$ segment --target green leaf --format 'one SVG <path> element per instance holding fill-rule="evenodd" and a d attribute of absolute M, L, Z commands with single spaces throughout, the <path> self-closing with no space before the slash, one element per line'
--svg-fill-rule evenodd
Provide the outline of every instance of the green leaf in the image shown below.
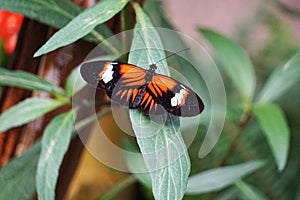
<path fill-rule="evenodd" d="M 257 100 L 257 102 L 262 103 L 273 101 L 284 94 L 289 88 L 299 82 L 300 78 L 300 53 L 298 53 L 290 59 L 285 65 L 278 66 L 271 75 L 267 81 L 265 85 L 259 94 Z"/>
<path fill-rule="evenodd" d="M 226 37 L 211 30 L 205 29 L 198 29 L 202 34 L 210 43 L 213 47 L 216 53 L 217 58 L 221 66 L 227 74 L 239 92 L 245 102 L 246 103 L 250 103 L 252 99 L 254 94 L 256 79 L 253 68 L 252 64 L 248 56 L 243 49 L 234 42 Z"/>
<path fill-rule="evenodd" d="M 69 44 L 76 41 L 91 32 L 96 26 L 105 22 L 111 18 L 121 10 L 127 4 L 128 0 L 104 0 L 85 10 L 77 16 L 69 23 L 65 27 L 61 29 L 52 36 L 34 55 L 36 57 L 54 50 L 58 48 Z"/>
<path fill-rule="evenodd" d="M 254 106 L 253 110 L 256 117 L 257 118 L 269 144 L 276 161 L 279 171 L 283 170 L 286 164 L 288 155 L 290 139 L 290 132 L 283 112 L 279 106 L 274 104 L 258 104 Z"/>
<path fill-rule="evenodd" d="M 80 74 L 80 68 L 81 64 L 74 69 L 72 71 L 68 77 L 66 83 L 65 89 L 66 89 L 67 96 L 70 97 L 72 96 L 83 88 L 86 84 L 86 83 L 83 79 Z"/>
<path fill-rule="evenodd" d="M 162 117 L 155 122 L 150 119 L 137 110 L 130 110 L 130 117 L 137 141 L 145 162 L 146 167 L 150 174 L 152 182 L 152 188 L 154 196 L 156 200 L 172 199 L 173 200 L 182 199 L 186 188 L 187 180 L 190 170 L 190 160 L 183 140 L 179 129 L 180 125 L 178 117 L 167 115 L 165 119 Z M 144 13 L 138 4 L 133 2 L 133 6 L 136 14 L 136 21 L 135 32 L 129 56 L 128 62 L 145 68 L 149 68 L 149 64 L 153 63 L 153 62 L 165 57 L 162 44 L 157 32 L 153 27 L 150 20 Z M 169 71 L 166 63 L 164 60 L 158 68 L 159 73 L 169 75 Z"/>
<path fill-rule="evenodd" d="M 1 114 L 0 119 L 0 132 L 2 132 L 14 127 L 22 125 L 32 120 L 37 118 L 50 111 L 62 105 L 62 102 L 60 102 L 56 100 L 44 98 L 29 98 L 25 100 L 10 108 L 5 112 Z"/>
<path fill-rule="evenodd" d="M 179 131 L 179 120 L 169 115 L 165 122 L 162 118 L 160 123 L 154 122 L 144 116 L 138 116 L 142 114 L 136 110 L 130 111 L 130 116 L 139 147 L 143 156 L 146 167 L 151 176 L 153 193 L 156 199 L 160 200 L 169 199 L 182 199 L 185 191 L 188 177 L 190 170 L 190 162 L 186 147 Z"/>
<path fill-rule="evenodd" d="M 248 184 L 240 180 L 236 182 L 235 185 L 238 189 L 241 195 L 241 199 L 246 200 L 267 200 L 267 199 L 263 193 L 256 188 L 251 185 Z"/>
<path fill-rule="evenodd" d="M 264 163 L 261 161 L 251 161 L 253 162 L 249 162 L 237 165 L 218 168 L 210 170 L 205 171 L 194 175 L 189 178 L 186 194 L 199 194 L 214 191 L 220 190 L 226 187 L 231 185 L 236 181 L 244 177 L 257 170 L 258 168 L 262 167 Z"/>
<path fill-rule="evenodd" d="M 35 191 L 35 180 L 36 168 L 38 160 L 38 157 L 40 153 L 40 143 L 37 143 L 34 145 L 21 156 L 10 161 L 7 165 L 0 169 L 0 184 L 1 190 L 0 195 L 0 199 L 32 199 Z"/>
<path fill-rule="evenodd" d="M 142 156 L 139 153 L 138 149 L 133 146 L 129 141 L 125 140 L 124 142 L 124 146 L 126 151 L 124 151 L 125 160 L 129 171 L 136 177 L 136 179 L 146 187 L 149 189 L 151 189 L 152 188 L 151 183 L 151 178 L 146 168 L 145 163 Z"/>
<path fill-rule="evenodd" d="M 69 0 L 42 0 L 44 1 L 36 0 L 9 0 L 11 1 L 4 0 L 0 0 L 0 9 L 8 10 L 14 12 L 22 14 L 29 18 L 30 18 L 45 24 L 57 28 L 62 28 L 67 24 L 77 15 L 84 9 L 76 5 Z M 105 24 L 100 24 L 102 25 L 97 26 L 95 30 L 98 31 L 95 33 L 101 35 L 106 38 L 112 35 L 111 31 L 107 27 Z M 88 34 L 84 39 L 94 42 L 99 42 L 94 35 Z"/>
<path fill-rule="evenodd" d="M 22 71 L 12 71 L 1 68 L 0 69 L 0 85 L 10 86 L 14 86 L 28 89 L 41 91 L 53 94 L 64 94 L 64 93 L 63 89 L 41 78 L 40 77 L 33 74 Z"/>
<path fill-rule="evenodd" d="M 132 44 L 129 56 L 129 60 L 128 62 L 137 64 L 144 69 L 148 69 L 149 65 L 157 61 L 166 57 L 163 49 L 163 45 L 158 33 L 153 26 L 149 18 L 148 17 L 139 6 L 138 4 L 133 4 L 136 15 L 137 22 L 135 26 L 134 35 L 134 40 Z M 157 72 L 166 75 L 170 75 L 169 69 L 167 68 L 167 64 L 165 60 L 164 60 L 156 64 L 158 65 Z"/>
<path fill-rule="evenodd" d="M 149 174 L 150 173 L 141 173 L 141 171 L 147 171 L 144 161 L 142 156 L 138 157 L 134 157 L 130 156 L 127 154 L 125 154 L 126 161 L 129 171 L 136 177 L 138 181 L 144 185 L 146 187 L 150 189 L 152 188 L 151 183 L 151 178 Z"/>
<path fill-rule="evenodd" d="M 75 15 L 79 13 L 81 9 L 77 6 L 71 2 L 67 0 L 42 0 L 44 1 L 36 0 L 0 0 L 0 9 L 3 9 L 22 14 L 30 18 L 54 27 L 60 28 L 66 25 Z"/>
<path fill-rule="evenodd" d="M 75 114 L 74 110 L 70 111 L 57 116 L 50 122 L 46 128 L 42 139 L 41 148 L 41 155 L 38 164 L 37 174 L 36 178 L 38 197 L 40 199 L 55 199 L 55 189 L 57 180 L 59 173 L 59 169 L 70 142 L 72 134 L 72 130 Z"/>

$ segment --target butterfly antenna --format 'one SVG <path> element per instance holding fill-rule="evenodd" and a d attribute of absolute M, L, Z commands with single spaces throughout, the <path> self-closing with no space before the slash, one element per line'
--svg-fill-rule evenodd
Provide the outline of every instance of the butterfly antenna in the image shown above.
<path fill-rule="evenodd" d="M 143 39 L 142 35 L 138 29 L 137 32 L 141 38 L 145 46 L 148 56 L 150 59 L 152 63 L 151 64 L 155 63 L 154 62 L 148 49 L 145 40 L 144 42 L 144 37 Z"/>
<path fill-rule="evenodd" d="M 186 48 L 181 50 L 180 50 L 169 55 L 162 59 L 158 60 L 155 64 L 156 64 L 172 56 L 181 52 L 189 50 L 191 48 Z"/>

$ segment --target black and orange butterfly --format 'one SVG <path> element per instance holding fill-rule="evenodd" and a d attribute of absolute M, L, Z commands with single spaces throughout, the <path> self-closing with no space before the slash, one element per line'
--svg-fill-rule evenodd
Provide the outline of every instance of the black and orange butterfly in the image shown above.
<path fill-rule="evenodd" d="M 106 61 L 95 61 L 82 64 L 80 71 L 83 78 L 86 82 L 98 89 L 104 89 L 109 97 L 114 101 L 122 105 L 129 106 L 129 108 L 136 108 L 146 115 L 155 114 L 164 114 L 166 111 L 174 115 L 186 117 L 195 116 L 202 112 L 204 108 L 203 102 L 198 95 L 185 85 L 167 76 L 155 73 L 157 68 L 156 64 L 151 64 L 150 69 L 146 70 L 131 64 L 118 62 Z"/>

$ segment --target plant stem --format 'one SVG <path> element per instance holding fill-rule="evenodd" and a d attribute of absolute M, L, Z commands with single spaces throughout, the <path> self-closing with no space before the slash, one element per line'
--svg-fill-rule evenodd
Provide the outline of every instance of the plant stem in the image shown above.
<path fill-rule="evenodd" d="M 111 113 L 111 110 L 110 110 L 103 112 L 104 111 L 97 112 L 96 115 L 92 115 L 77 122 L 75 127 L 74 128 L 74 134 L 77 134 L 76 130 L 80 130 L 85 127 L 91 123 L 95 121 L 99 118 L 101 118 Z"/>
<path fill-rule="evenodd" d="M 130 176 L 129 176 L 124 179 L 118 183 L 104 194 L 102 197 L 98 198 L 98 200 L 109 200 L 111 199 L 117 194 L 121 191 L 125 189 L 127 187 L 132 184 L 136 181 L 136 178 L 132 175 Z"/>
<path fill-rule="evenodd" d="M 115 47 L 105 40 L 103 36 L 96 31 L 94 30 L 92 30 L 91 33 L 95 38 L 105 46 L 115 55 L 119 55 L 120 53 Z"/>
<path fill-rule="evenodd" d="M 217 166 L 220 167 L 220 166 L 224 166 L 232 154 L 236 147 L 236 145 L 245 129 L 247 126 L 247 125 L 251 118 L 251 116 L 249 112 L 244 112 L 240 120 L 238 127 L 237 133 L 233 139 L 225 155 L 221 161 Z"/>

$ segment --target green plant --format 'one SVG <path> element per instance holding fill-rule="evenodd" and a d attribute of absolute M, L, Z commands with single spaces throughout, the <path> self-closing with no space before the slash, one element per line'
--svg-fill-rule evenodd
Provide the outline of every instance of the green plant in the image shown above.
<path fill-rule="evenodd" d="M 285 65 L 281 65 L 273 71 L 261 90 L 256 91 L 256 77 L 252 63 L 245 51 L 233 41 L 209 29 L 199 29 L 200 33 L 207 39 L 213 48 L 220 68 L 232 83 L 234 89 L 228 90 L 229 109 L 226 121 L 224 132 L 231 131 L 235 133 L 232 140 L 220 143 L 221 156 L 206 165 L 213 169 L 204 171 L 204 167 L 192 170 L 193 175 L 188 178 L 191 166 L 190 158 L 180 133 L 180 125 L 177 117 L 169 116 L 162 129 L 157 129 L 156 125 L 142 126 L 146 124 L 150 124 L 151 120 L 135 110 L 130 110 L 130 119 L 145 163 L 138 164 L 127 159 L 129 167 L 136 178 L 147 188 L 152 189 L 155 199 L 182 199 L 185 194 L 185 198 L 193 198 L 193 196 L 221 190 L 231 185 L 235 188 L 244 199 L 267 199 L 264 194 L 251 184 L 251 179 L 248 184 L 241 179 L 260 168 L 265 171 L 268 165 L 274 165 L 273 159 L 265 159 L 265 161 L 257 161 L 258 156 L 251 155 L 249 160 L 233 157 L 234 151 L 239 146 L 239 142 L 243 143 L 242 137 L 253 127 L 263 131 L 279 172 L 283 170 L 287 162 L 290 140 L 290 131 L 284 113 L 275 100 L 283 95 L 300 80 L 300 53 L 294 55 Z M 61 114 L 52 119 L 45 130 L 42 140 L 38 142 L 20 157 L 13 160 L 6 166 L 0 169 L 0 186 L 2 190 L 0 198 L 21 199 L 30 199 L 36 189 L 40 199 L 54 199 L 56 182 L 58 177 L 58 171 L 71 139 L 75 132 L 72 118 L 76 118 L 77 108 L 73 108 L 69 111 Z M 103 23 L 111 18 L 120 11 L 127 12 L 122 9 L 130 2 L 119 0 L 110 1 L 104 0 L 90 8 L 84 10 L 65 0 L 49 0 L 45 1 L 27 0 L 0 0 L 0 8 L 20 13 L 46 24 L 60 29 L 34 55 L 39 56 L 76 41 L 81 38 L 103 44 L 108 54 L 119 54 L 118 48 L 113 44 L 104 40 L 113 33 Z M 84 87 L 84 82 L 73 88 L 74 83 L 79 71 L 76 67 L 69 77 L 64 89 L 57 86 L 34 75 L 24 72 L 0 69 L 0 85 L 14 86 L 41 91 L 53 94 L 54 99 L 30 98 L 23 101 L 8 110 L 0 116 L 0 132 L 26 123 L 60 106 L 71 104 L 71 99 L 74 94 Z M 137 2 L 131 2 L 136 18 L 135 30 L 142 28 L 146 44 L 155 42 L 155 46 L 162 49 L 164 45 L 156 31 L 148 32 L 146 28 L 153 28 L 152 22 L 146 13 L 160 12 L 152 9 L 151 1 L 146 1 L 144 11 Z M 138 53 L 134 51 L 129 53 L 128 62 L 139 66 L 144 61 L 140 58 L 150 53 L 151 57 L 165 58 L 165 51 L 154 51 Z M 170 149 L 166 149 L 164 154 L 149 158 L 148 153 L 164 147 L 155 145 L 157 141 L 174 143 L 174 147 L 182 148 L 184 153 L 180 155 Z M 109 199 L 119 190 L 132 183 L 132 175 L 102 198 Z M 169 162 L 167 166 L 157 170 L 152 166 L 150 162 L 159 162 L 161 158 Z M 75 126 L 80 129 L 96 119 L 91 117 L 86 120 L 80 121 Z M 154 15 L 160 19 L 156 21 L 162 26 L 172 28 L 162 15 Z M 140 134 L 149 130 L 157 133 L 149 140 L 145 139 Z M 135 174 L 135 168 L 148 168 L 150 174 Z M 170 73 L 165 60 L 160 73 Z M 140 37 L 136 33 L 131 44 L 139 43 Z M 21 116 L 18 121 L 14 120 L 16 115 Z M 193 158 L 192 167 L 197 162 Z M 200 127 L 198 135 L 204 130 Z M 173 163 L 173 157 L 179 157 Z M 254 151 L 250 148 L 249 153 Z"/>

